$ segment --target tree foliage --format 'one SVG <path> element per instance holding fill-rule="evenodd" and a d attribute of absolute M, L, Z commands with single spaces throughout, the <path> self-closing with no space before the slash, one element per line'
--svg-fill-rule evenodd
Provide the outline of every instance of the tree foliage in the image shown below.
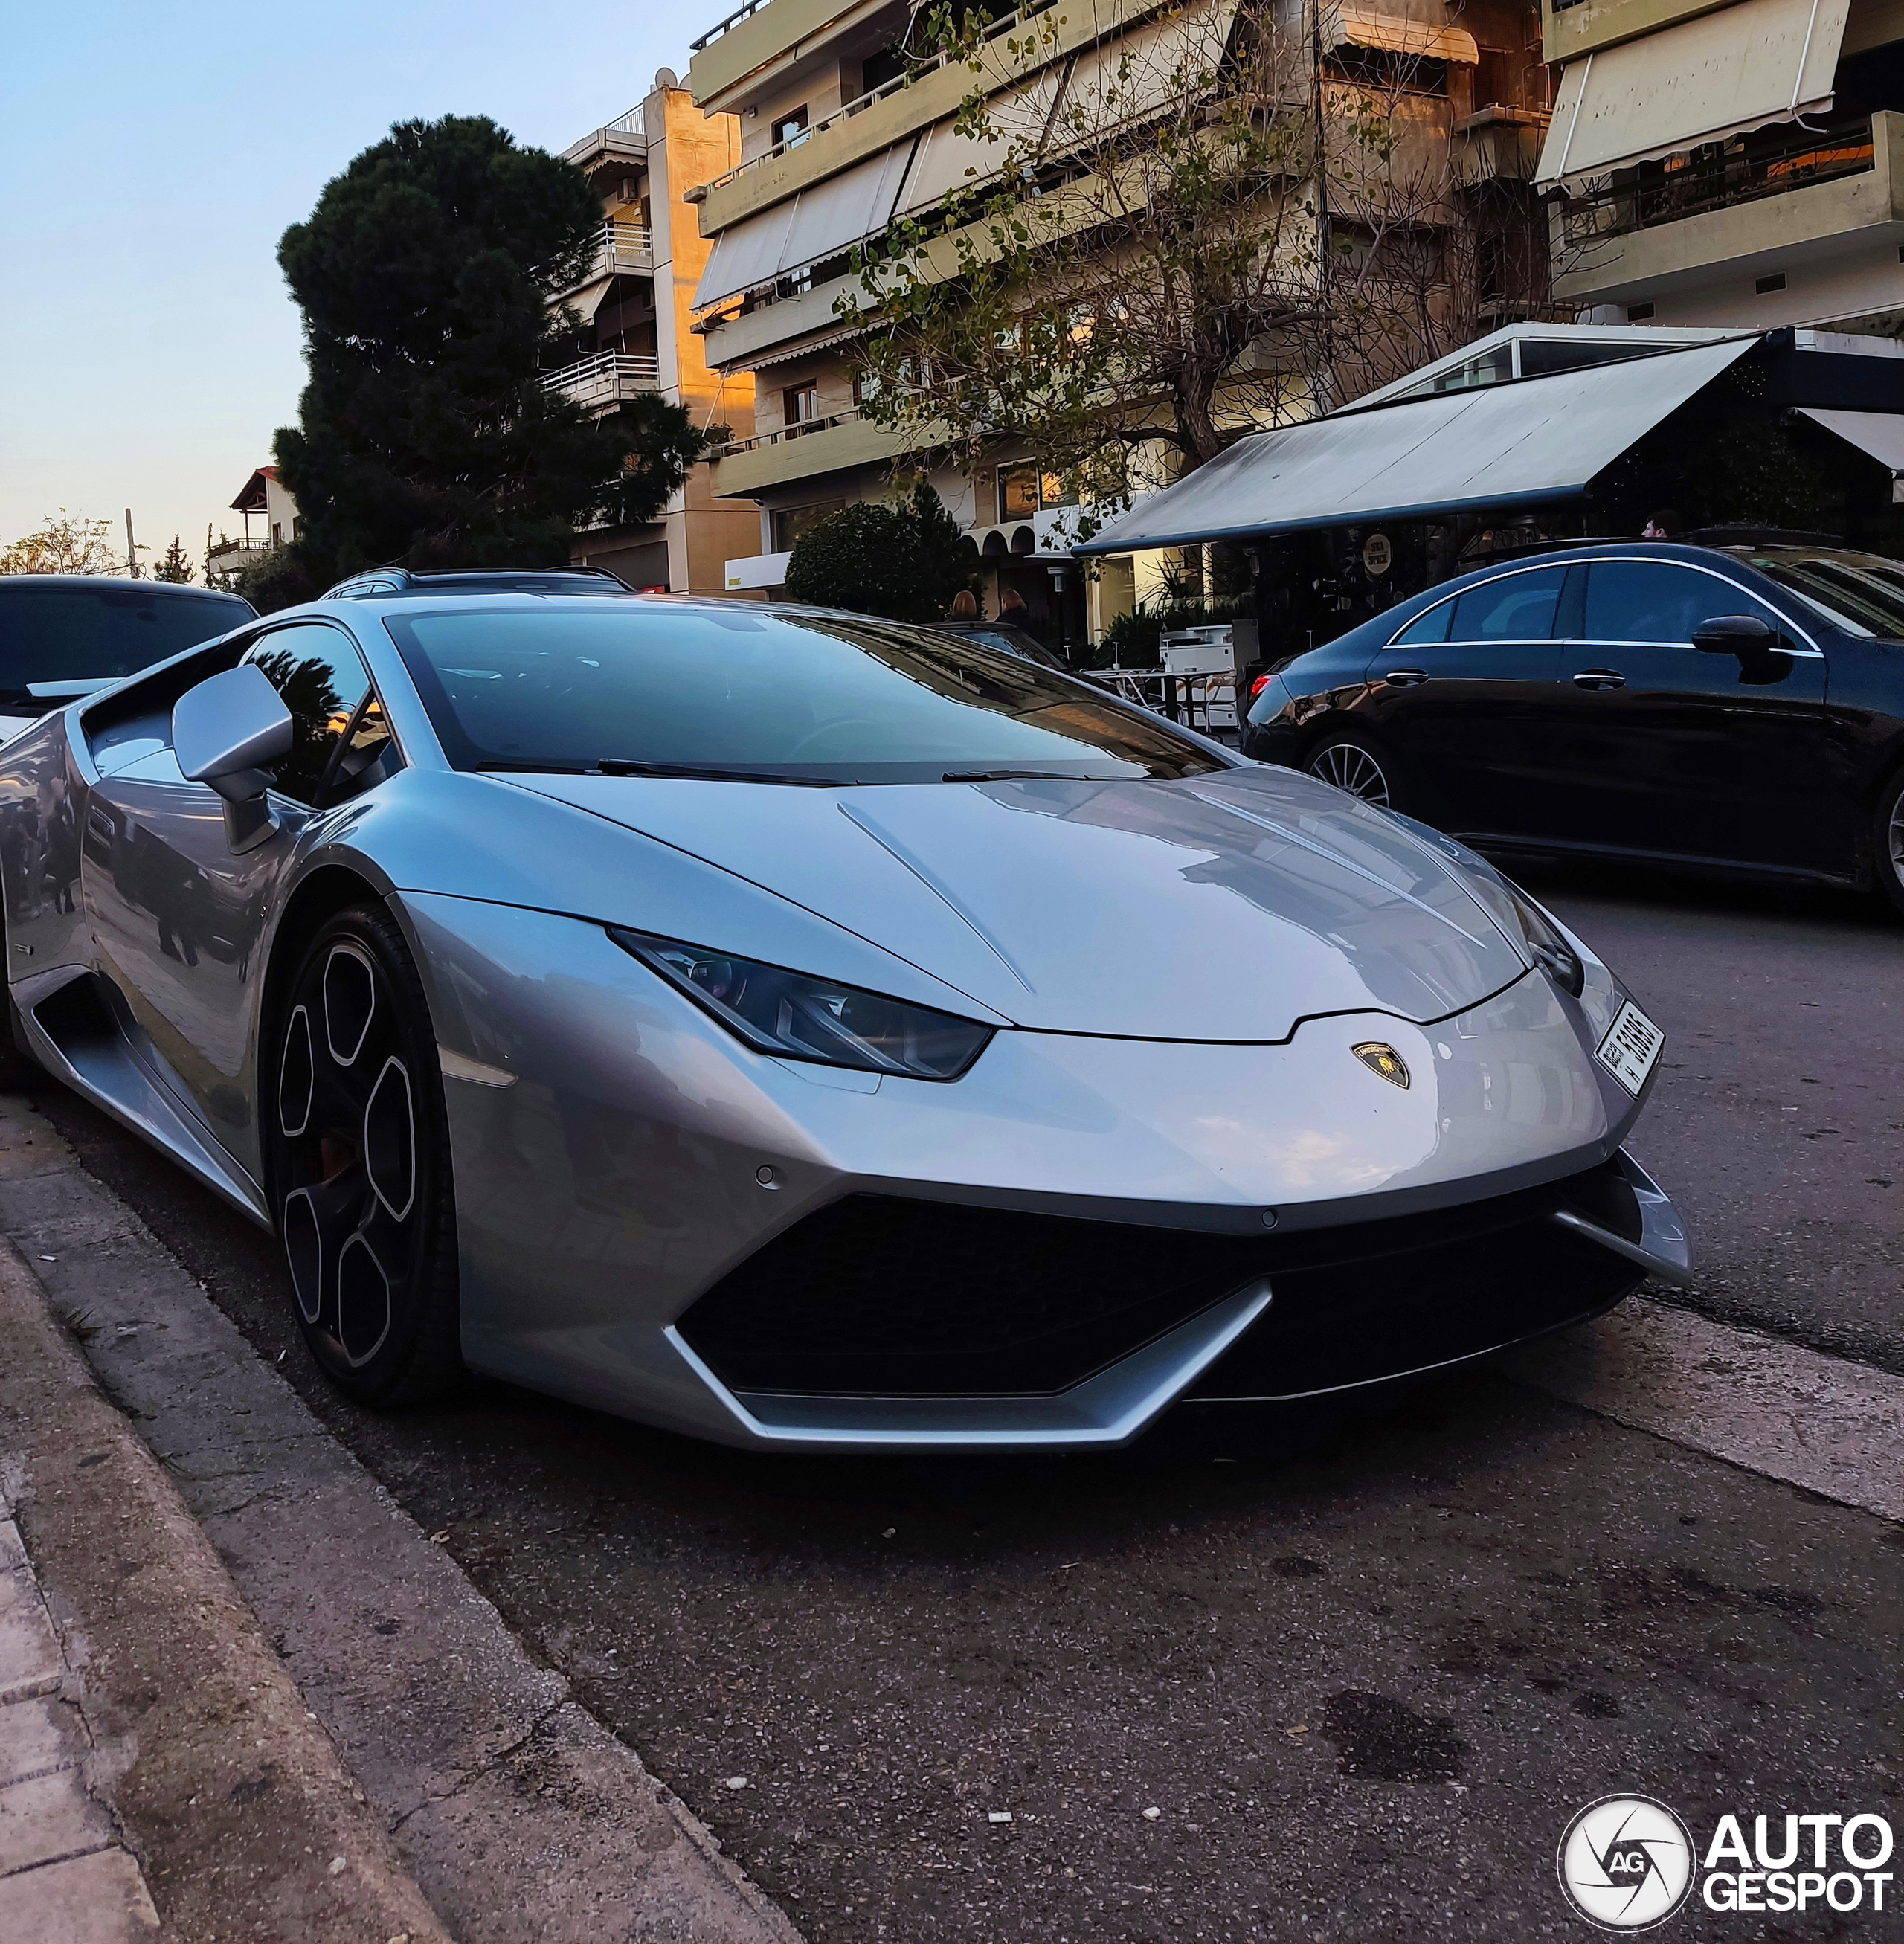
<path fill-rule="evenodd" d="M 858 255 L 858 288 L 838 308 L 866 324 L 863 414 L 918 444 L 945 446 L 967 465 L 1005 439 L 1097 504 L 1115 503 L 1143 484 L 1194 470 L 1238 434 L 1326 411 L 1478 335 L 1481 285 L 1514 283 L 1524 313 L 1545 291 L 1546 259 L 1536 206 L 1457 180 L 1450 102 L 1427 91 L 1413 57 L 1318 60 L 1308 10 L 1254 0 L 1231 10 L 1190 0 L 1093 55 L 1081 56 L 1055 114 L 1047 89 L 1008 84 L 1048 60 L 1065 15 L 1047 11 L 1001 34 L 981 15 L 937 0 L 910 36 L 937 63 L 963 61 L 974 78 L 955 121 L 978 158 L 971 178 Z"/>
<path fill-rule="evenodd" d="M 957 592 L 972 584 L 976 561 L 970 545 L 933 488 L 921 481 L 908 500 L 895 504 L 865 501 L 850 504 L 813 528 L 795 543 L 788 564 L 786 586 L 790 599 L 902 620 L 931 621 L 943 619 Z"/>
<path fill-rule="evenodd" d="M 164 554 L 152 567 L 153 577 L 158 581 L 180 585 L 190 584 L 194 580 L 194 570 L 189 557 L 183 546 L 181 537 L 175 534 Z"/>
<path fill-rule="evenodd" d="M 565 563 L 574 529 L 601 521 L 636 523 L 659 513 L 701 451 L 703 441 L 681 408 L 650 396 L 598 419 L 543 383 L 538 362 L 576 319 L 548 307 L 551 295 L 574 282 L 601 223 L 599 205 L 578 171 L 542 150 L 524 147 L 485 118 L 399 124 L 326 186 L 310 219 L 286 231 L 278 260 L 304 318 L 309 377 L 297 426 L 280 430 L 275 448 L 281 479 L 300 502 L 301 531 L 289 549 L 315 583 L 371 563 L 431 566 L 534 566 Z"/>
<path fill-rule="evenodd" d="M 57 515 L 46 515 L 39 528 L 0 549 L 0 574 L 111 575 L 123 571 L 124 560 L 112 538 L 112 522 L 72 515 L 63 507 Z"/>

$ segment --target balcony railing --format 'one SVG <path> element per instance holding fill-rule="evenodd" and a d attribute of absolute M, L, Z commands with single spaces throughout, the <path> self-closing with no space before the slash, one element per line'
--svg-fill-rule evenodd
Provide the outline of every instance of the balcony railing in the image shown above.
<path fill-rule="evenodd" d="M 965 57 L 940 52 L 907 75 L 897 75 L 858 97 L 780 143 L 746 160 L 718 178 L 686 192 L 683 200 L 695 204 L 747 173 L 789 152 L 822 131 L 861 113 L 911 85 L 912 82 L 955 60 L 963 61 Z M 986 23 L 983 38 L 994 40 L 1057 4 L 1057 0 L 1030 0 L 1017 11 Z M 710 39 L 753 9 L 750 7 L 724 23 L 706 38 Z"/>
<path fill-rule="evenodd" d="M 657 356 L 611 352 L 601 353 L 543 374 L 543 383 L 546 389 L 563 391 L 588 411 L 606 410 L 623 401 L 660 389 L 660 363 Z"/>
<path fill-rule="evenodd" d="M 732 441 L 711 449 L 708 457 L 718 460 L 786 442 L 803 436 L 809 436 L 860 419 L 861 415 L 857 407 L 844 411 L 780 427 L 743 439 Z"/>
<path fill-rule="evenodd" d="M 1875 166 L 1872 125 L 1868 116 L 1816 131 L 1786 123 L 1616 173 L 1608 183 L 1565 203 L 1562 220 L 1565 241 L 1575 247 L 1773 196 L 1819 182 L 1868 171 Z"/>
<path fill-rule="evenodd" d="M 639 106 L 573 144 L 563 152 L 564 159 L 578 164 L 598 152 L 636 158 L 645 157 L 649 146 Z"/>
<path fill-rule="evenodd" d="M 563 285 L 563 292 L 576 290 L 613 274 L 651 272 L 654 266 L 652 232 L 641 225 L 611 220 L 597 233 L 592 252 L 573 281 Z"/>
<path fill-rule="evenodd" d="M 768 3 L 768 0 L 747 0 L 747 3 L 730 14 L 703 35 L 690 43 L 691 53 L 698 53 L 732 28 Z"/>
<path fill-rule="evenodd" d="M 210 550 L 207 564 L 215 571 L 230 571 L 272 550 L 273 543 L 268 540 L 251 539 L 223 540 Z"/>

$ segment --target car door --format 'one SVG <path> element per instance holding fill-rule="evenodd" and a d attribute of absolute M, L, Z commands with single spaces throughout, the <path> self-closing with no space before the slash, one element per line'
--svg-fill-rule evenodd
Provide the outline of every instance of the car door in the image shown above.
<path fill-rule="evenodd" d="M 1460 835 L 1518 834 L 1540 828 L 1542 780 L 1559 649 L 1554 636 L 1569 586 L 1567 566 L 1552 564 L 1509 569 L 1423 611 L 1376 656 L 1369 669 L 1370 720 L 1395 752 L 1407 807 L 1442 829 Z"/>
<path fill-rule="evenodd" d="M 1675 857 L 1798 868 L 1830 868 L 1834 841 L 1810 811 L 1829 785 L 1826 662 L 1813 641 L 1741 583 L 1721 572 L 1679 561 L 1637 558 L 1589 563 L 1581 640 L 1564 645 L 1558 691 L 1564 724 L 1556 749 L 1555 783 L 1571 841 L 1598 847 Z M 1746 660 L 1699 651 L 1692 638 L 1706 620 L 1730 615 L 1752 615 L 1777 632 L 1783 651 Z"/>
<path fill-rule="evenodd" d="M 263 632 L 245 654 L 276 686 L 294 718 L 295 738 L 291 754 L 277 767 L 272 800 L 281 833 L 254 849 L 234 855 L 227 840 L 221 800 L 205 785 L 185 780 L 169 745 L 101 779 L 94 789 L 82 872 L 83 894 L 101 965 L 146 1038 L 161 1078 L 198 1113 L 212 1135 L 249 1171 L 257 1167 L 251 1023 L 263 969 L 257 952 L 299 832 L 346 753 L 360 772 L 367 717 L 371 766 L 385 729 L 361 657 L 346 631 L 328 623 L 302 621 Z"/>

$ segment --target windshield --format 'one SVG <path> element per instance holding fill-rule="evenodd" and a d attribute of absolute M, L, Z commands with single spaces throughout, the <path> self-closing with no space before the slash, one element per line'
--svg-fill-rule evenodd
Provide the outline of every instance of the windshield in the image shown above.
<path fill-rule="evenodd" d="M 1751 564 L 1776 583 L 1804 597 L 1835 626 L 1852 635 L 1904 640 L 1904 567 L 1875 558 L 1812 557 L 1773 555 L 1752 557 Z"/>
<path fill-rule="evenodd" d="M 943 629 L 968 640 L 975 640 L 1047 666 L 1063 669 L 1066 664 L 1023 629 L 1008 623 L 995 623 Z"/>
<path fill-rule="evenodd" d="M 0 578 L 0 697 L 11 706 L 44 709 L 50 699 L 30 696 L 28 684 L 121 678 L 226 632 L 253 618 L 253 610 L 240 599 L 212 592 L 176 595 L 134 583 L 118 586 L 8 584 Z"/>
<path fill-rule="evenodd" d="M 1109 779 L 1198 775 L 1223 764 L 1171 727 L 1069 678 L 980 641 L 861 618 L 629 603 L 561 608 L 541 602 L 384 617 L 455 767 L 721 775 L 788 783 L 909 783 L 1033 775 Z"/>

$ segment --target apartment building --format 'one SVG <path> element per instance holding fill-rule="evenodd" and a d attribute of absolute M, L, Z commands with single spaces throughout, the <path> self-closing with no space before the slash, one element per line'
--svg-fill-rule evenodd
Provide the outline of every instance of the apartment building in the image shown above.
<path fill-rule="evenodd" d="M 1550 192 L 1555 296 L 1574 303 L 1585 321 L 1743 327 L 1904 322 L 1904 4 L 1890 0 L 1543 0 L 1544 51 L 1560 71 L 1552 120 L 1538 168 L 1540 186 Z"/>
<path fill-rule="evenodd" d="M 698 425 L 725 425 L 743 438 L 752 432 L 753 382 L 749 375 L 710 371 L 701 338 L 690 329 L 694 293 L 710 251 L 681 198 L 683 189 L 731 168 L 739 161 L 739 125 L 731 115 L 703 116 L 670 69 L 662 69 L 641 105 L 564 150 L 564 158 L 581 170 L 602 202 L 602 230 L 578 283 L 555 298 L 576 315 L 579 327 L 557 350 L 544 382 L 601 413 L 644 393 L 656 393 L 687 408 Z M 755 544 L 753 510 L 715 497 L 709 466 L 697 464 L 660 518 L 640 527 L 599 529 L 577 536 L 571 557 L 612 570 L 636 586 L 677 592 L 715 592 L 722 589 L 727 558 Z"/>
<path fill-rule="evenodd" d="M 906 75 L 906 38 L 917 14 L 904 0 L 752 0 L 695 42 L 687 85 L 703 110 L 737 119 L 740 152 L 733 165 L 688 192 L 712 252 L 695 295 L 695 325 L 714 370 L 754 379 L 758 401 L 753 435 L 726 447 L 713 469 L 715 496 L 758 509 L 753 557 L 728 562 L 728 588 L 773 589 L 800 534 L 849 501 L 890 493 L 896 461 L 927 476 L 979 549 L 991 598 L 1014 586 L 1056 635 L 1095 635 L 1140 585 L 1128 561 L 1106 563 L 1087 587 L 1073 566 L 1062 483 L 1007 445 L 966 475 L 931 452 L 909 452 L 859 411 L 855 330 L 836 306 L 858 291 L 847 253 L 900 219 L 924 220 L 952 188 L 996 175 L 998 146 L 959 132 L 955 112 L 976 84 L 969 64 L 940 59 Z M 1395 0 L 1386 8 L 1341 0 L 1289 0 L 1287 26 L 1296 45 L 1321 51 L 1326 75 L 1349 83 L 1374 70 L 1401 75 L 1410 141 L 1456 149 L 1457 174 L 1469 186 L 1514 183 L 1527 197 L 1546 117 L 1546 79 L 1532 0 Z M 984 69 L 990 115 L 1004 134 L 1047 125 L 1168 35 L 1214 66 L 1238 25 L 1234 0 L 1033 0 L 989 23 Z"/>

